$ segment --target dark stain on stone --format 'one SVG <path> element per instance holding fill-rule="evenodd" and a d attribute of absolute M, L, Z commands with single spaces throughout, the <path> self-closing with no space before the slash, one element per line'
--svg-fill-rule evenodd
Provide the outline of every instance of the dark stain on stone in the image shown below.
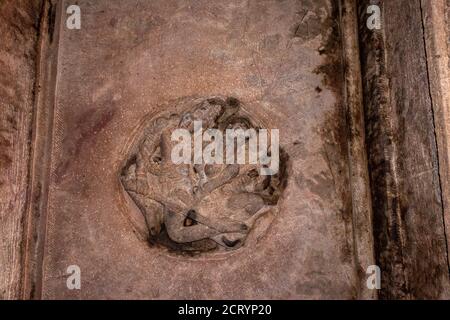
<path fill-rule="evenodd" d="M 57 167 L 55 171 L 56 181 L 59 182 L 74 160 L 80 153 L 84 145 L 89 141 L 90 141 L 113 119 L 116 109 L 114 107 L 101 110 L 91 109 L 82 114 L 70 132 L 72 135 L 64 137 L 62 144 L 63 145 L 65 158 Z"/>
<path fill-rule="evenodd" d="M 118 22 L 117 18 L 115 17 L 114 17 L 110 19 L 109 23 L 112 28 L 115 28 Z"/>
<path fill-rule="evenodd" d="M 314 73 L 319 74 L 323 76 L 322 83 L 324 87 L 332 91 L 336 98 L 334 110 L 327 115 L 322 126 L 323 148 L 322 152 L 323 157 L 329 168 L 329 175 L 333 181 L 334 190 L 329 191 L 337 198 L 335 209 L 337 216 L 342 222 L 345 229 L 345 234 L 346 242 L 340 249 L 340 256 L 343 263 L 349 263 L 353 258 L 352 200 L 351 193 L 348 187 L 350 184 L 350 175 L 348 165 L 348 144 L 349 138 L 347 112 L 345 105 L 343 104 L 344 76 L 345 69 L 342 59 L 341 34 L 339 20 L 339 6 L 337 1 L 332 1 L 331 14 L 324 22 L 321 29 L 322 33 L 323 41 L 318 51 L 324 58 L 324 63 L 315 69 Z"/>
<path fill-rule="evenodd" d="M 6 138 L 2 135 L 0 135 L 0 147 L 5 148 L 9 147 L 11 146 L 11 142 Z"/>
<path fill-rule="evenodd" d="M 3 169 L 7 168 L 12 164 L 12 160 L 10 156 L 6 154 L 2 153 L 0 155 L 0 168 Z"/>
<path fill-rule="evenodd" d="M 341 34 L 339 24 L 339 8 L 336 2 L 332 1 L 331 13 L 321 26 L 323 43 L 318 50 L 320 54 L 325 56 L 325 62 L 314 70 L 314 73 L 323 75 L 323 85 L 332 90 L 337 96 L 338 100 L 340 100 L 342 93 L 342 85 L 344 82 L 344 68 L 341 56 Z"/>
<path fill-rule="evenodd" d="M 54 42 L 53 41 L 53 36 L 55 27 L 56 17 L 56 6 L 49 2 L 50 3 L 48 9 L 48 22 L 47 26 L 48 28 L 47 30 L 50 43 Z"/>

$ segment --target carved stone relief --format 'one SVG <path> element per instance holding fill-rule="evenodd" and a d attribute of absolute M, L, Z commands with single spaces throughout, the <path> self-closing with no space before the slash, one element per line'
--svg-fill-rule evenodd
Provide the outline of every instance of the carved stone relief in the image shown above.
<path fill-rule="evenodd" d="M 170 138 L 174 129 L 183 128 L 193 133 L 193 121 L 202 121 L 204 131 L 211 128 L 218 129 L 222 132 L 229 128 L 256 129 L 262 128 L 261 122 L 247 113 L 236 98 L 214 97 L 195 99 L 180 99 L 169 113 L 152 119 L 146 123 L 130 152 L 120 178 L 125 191 L 137 206 L 145 219 L 149 242 L 155 245 L 161 245 L 178 252 L 201 252 L 215 250 L 234 250 L 242 247 L 258 220 L 270 212 L 274 214 L 285 186 L 287 177 L 286 170 L 287 155 L 280 149 L 280 168 L 276 176 L 260 175 L 257 164 L 174 164 L 171 159 L 171 150 L 174 143 Z"/>

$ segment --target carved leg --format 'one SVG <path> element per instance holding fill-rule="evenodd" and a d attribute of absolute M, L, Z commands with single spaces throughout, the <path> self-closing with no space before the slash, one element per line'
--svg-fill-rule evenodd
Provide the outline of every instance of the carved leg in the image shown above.
<path fill-rule="evenodd" d="M 208 226 L 199 223 L 191 226 L 185 226 L 184 224 L 186 217 L 184 215 L 171 212 L 166 212 L 164 219 L 165 226 L 169 236 L 173 241 L 180 243 L 192 242 L 204 239 L 210 238 L 220 233 L 219 231 Z"/>

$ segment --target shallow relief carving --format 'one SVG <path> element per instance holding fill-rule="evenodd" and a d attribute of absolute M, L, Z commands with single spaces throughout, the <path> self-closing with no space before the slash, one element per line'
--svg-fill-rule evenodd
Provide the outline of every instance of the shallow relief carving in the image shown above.
<path fill-rule="evenodd" d="M 265 232 L 264 228 L 254 228 L 258 221 L 276 216 L 281 196 L 287 183 L 287 154 L 280 147 L 280 162 L 278 174 L 272 175 L 259 175 L 259 164 L 174 164 L 171 158 L 171 151 L 175 142 L 171 138 L 172 132 L 180 127 L 193 133 L 195 121 L 202 121 L 203 129 L 217 129 L 223 132 L 227 129 L 253 129 L 257 131 L 263 127 L 260 121 L 248 113 L 237 99 L 228 97 L 214 96 L 206 98 L 184 98 L 175 102 L 170 111 L 147 121 L 135 140 L 120 174 L 120 180 L 126 193 L 136 205 L 144 219 L 146 234 L 151 245 L 166 247 L 172 252 L 187 253 L 235 250 L 243 246 L 251 233 L 260 233 Z"/>

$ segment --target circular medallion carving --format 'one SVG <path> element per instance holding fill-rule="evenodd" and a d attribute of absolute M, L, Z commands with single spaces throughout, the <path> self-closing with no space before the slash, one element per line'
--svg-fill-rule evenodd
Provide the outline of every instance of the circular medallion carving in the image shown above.
<path fill-rule="evenodd" d="M 260 175 L 260 164 L 200 164 L 188 163 L 176 164 L 172 161 L 171 152 L 177 141 L 172 141 L 172 133 L 177 129 L 184 129 L 194 135 L 194 121 L 201 121 L 203 130 L 216 129 L 225 134 L 226 129 L 253 129 L 257 132 L 263 127 L 262 123 L 248 113 L 237 99 L 217 96 L 207 98 L 181 99 L 166 113 L 149 120 L 144 126 L 136 139 L 121 173 L 120 179 L 124 189 L 139 209 L 145 219 L 149 242 L 154 245 L 163 246 L 178 252 L 203 252 L 217 250 L 235 250 L 245 245 L 247 239 L 254 230 L 255 224 L 269 214 L 273 216 L 285 187 L 287 178 L 286 169 L 287 156 L 280 147 L 279 170 L 275 175 Z"/>

